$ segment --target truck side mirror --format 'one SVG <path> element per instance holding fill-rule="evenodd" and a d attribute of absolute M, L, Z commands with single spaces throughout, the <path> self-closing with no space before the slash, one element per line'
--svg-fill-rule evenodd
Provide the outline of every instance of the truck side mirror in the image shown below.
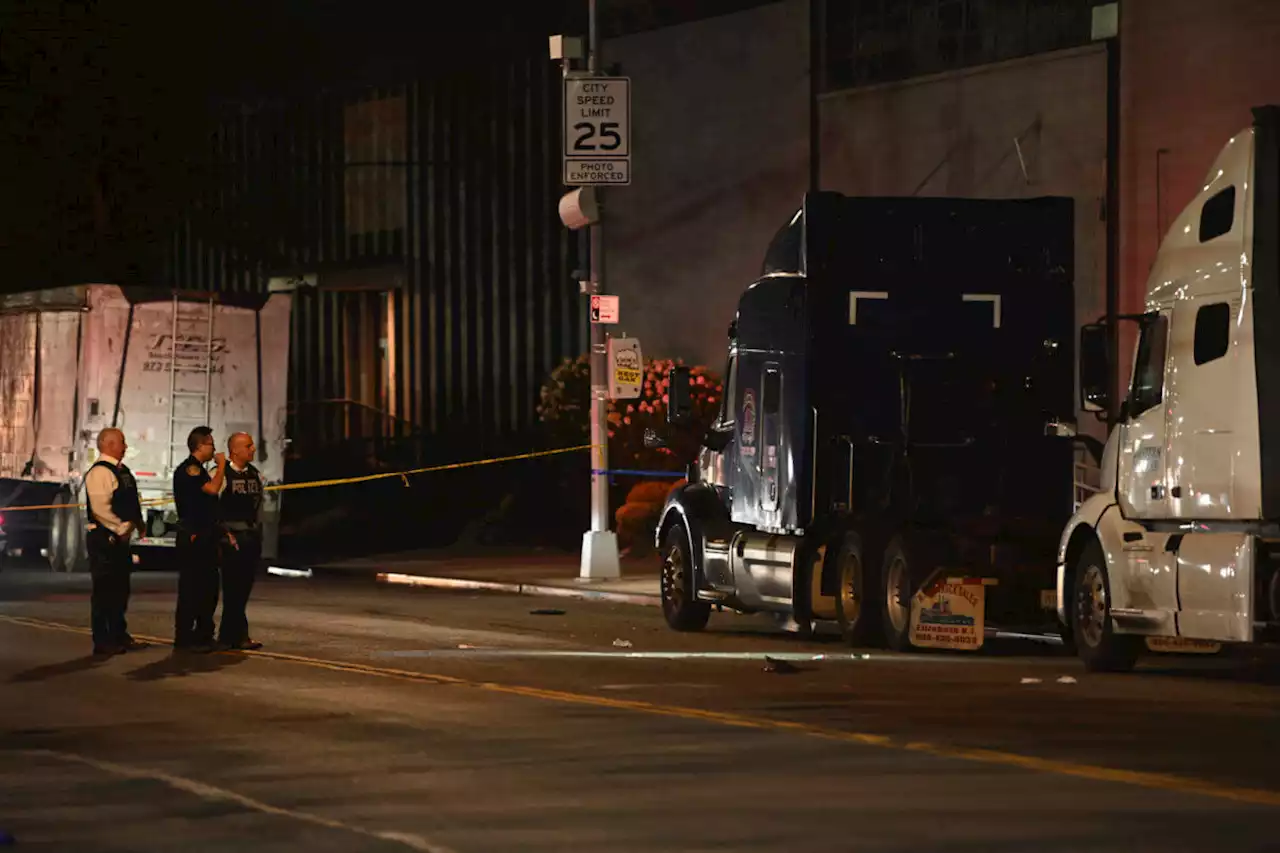
<path fill-rule="evenodd" d="M 668 392 L 667 423 L 673 426 L 682 427 L 689 425 L 692 421 L 693 410 L 689 367 L 685 366 L 674 366 L 670 371 L 668 379 Z"/>
<path fill-rule="evenodd" d="M 1079 361 L 1080 387 L 1080 403 L 1083 410 L 1093 412 L 1108 412 L 1110 405 L 1110 385 L 1111 367 L 1109 357 L 1109 327 L 1104 323 L 1096 323 L 1083 326 L 1080 332 Z"/>

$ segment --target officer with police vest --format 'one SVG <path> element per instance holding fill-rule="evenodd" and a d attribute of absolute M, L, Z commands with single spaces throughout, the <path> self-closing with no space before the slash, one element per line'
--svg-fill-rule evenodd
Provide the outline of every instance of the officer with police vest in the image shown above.
<path fill-rule="evenodd" d="M 250 639 L 246 609 L 259 566 L 262 548 L 261 512 L 264 492 L 261 475 L 252 463 L 256 450 L 252 437 L 248 433 L 237 432 L 228 439 L 229 463 L 220 497 L 220 517 L 226 537 L 222 551 L 221 567 L 223 607 L 219 632 L 219 645 L 230 649 L 253 650 L 260 648 L 262 644 Z"/>
<path fill-rule="evenodd" d="M 100 430 L 97 440 L 99 457 L 85 476 L 87 529 L 86 539 L 92 582 L 91 605 L 91 627 L 94 655 L 102 657 L 142 648 L 148 645 L 132 638 L 127 629 L 126 613 L 131 591 L 130 575 L 133 569 L 129 541 L 142 522 L 142 513 L 136 479 L 123 461 L 128 447 L 123 432 L 115 427 Z"/>
<path fill-rule="evenodd" d="M 179 567 L 179 584 L 175 618 L 174 649 L 202 652 L 212 651 L 214 647 L 214 616 L 219 598 L 218 552 L 222 534 L 219 522 L 218 496 L 224 485 L 226 461 L 225 454 L 216 451 L 211 428 L 202 426 L 191 430 L 187 442 L 191 455 L 174 470 L 173 488 L 179 521 L 177 544 Z M 205 467 L 211 459 L 217 463 L 212 478 Z"/>

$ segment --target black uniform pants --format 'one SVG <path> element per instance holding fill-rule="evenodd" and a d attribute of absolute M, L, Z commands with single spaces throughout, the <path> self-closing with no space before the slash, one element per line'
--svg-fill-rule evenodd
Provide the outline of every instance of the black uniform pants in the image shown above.
<path fill-rule="evenodd" d="M 249 639 L 249 633 L 246 608 L 257 574 L 262 548 L 261 532 L 256 531 L 232 531 L 237 547 L 225 542 L 222 547 L 221 571 L 223 606 L 219 631 L 219 640 L 223 643 L 233 645 Z"/>
<path fill-rule="evenodd" d="M 115 536 L 102 526 L 87 532 L 87 547 L 92 581 L 91 604 L 91 631 L 95 648 L 108 648 L 126 645 L 132 639 L 127 630 L 126 612 L 131 591 L 130 576 L 132 565 L 128 540 Z"/>
<path fill-rule="evenodd" d="M 180 529 L 176 540 L 179 564 L 179 580 L 175 619 L 174 646 L 209 645 L 214 641 L 214 617 L 219 597 L 218 556 L 218 538 L 216 532 L 193 532 Z"/>

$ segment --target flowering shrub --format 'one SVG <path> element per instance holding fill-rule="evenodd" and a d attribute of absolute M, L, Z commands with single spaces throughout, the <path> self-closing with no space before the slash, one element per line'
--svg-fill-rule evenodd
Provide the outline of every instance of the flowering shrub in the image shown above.
<path fill-rule="evenodd" d="M 609 401 L 607 410 L 610 470 L 678 471 L 695 458 L 701 439 L 719 411 L 723 389 L 719 376 L 701 366 L 690 367 L 692 423 L 688 428 L 676 428 L 666 425 L 669 372 L 681 360 L 647 359 L 640 398 L 633 400 Z M 585 355 L 560 363 L 543 387 L 537 412 L 557 445 L 568 446 L 589 443 L 590 403 L 589 358 Z M 615 515 L 620 547 L 636 555 L 652 549 L 653 530 L 668 493 L 684 482 L 667 479 L 639 480 L 626 475 L 618 481 L 631 487 Z M 644 430 L 653 428 L 670 446 L 651 449 L 643 445 Z"/>
<path fill-rule="evenodd" d="M 616 511 L 617 533 L 620 547 L 633 556 L 648 554 L 653 550 L 654 532 L 662 509 L 669 494 L 687 481 L 682 479 L 676 482 L 651 480 L 640 482 L 630 490 L 624 504 Z"/>
<path fill-rule="evenodd" d="M 690 372 L 693 424 L 688 428 L 670 428 L 666 424 L 668 374 L 673 366 L 683 364 L 683 360 L 647 359 L 640 399 L 608 402 L 609 467 L 613 469 L 633 469 L 667 471 L 679 470 L 696 455 L 702 437 L 718 413 L 723 387 L 720 378 L 703 366 L 692 366 Z M 588 357 L 584 355 L 560 363 L 543 386 L 537 412 L 558 444 L 586 444 L 589 440 L 590 381 Z M 643 436 L 648 427 L 665 437 L 670 447 L 653 449 L 644 447 Z"/>

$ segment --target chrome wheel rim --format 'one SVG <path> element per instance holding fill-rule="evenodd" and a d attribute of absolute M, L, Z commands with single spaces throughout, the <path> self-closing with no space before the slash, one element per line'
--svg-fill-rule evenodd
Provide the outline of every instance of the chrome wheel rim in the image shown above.
<path fill-rule="evenodd" d="M 1083 573 L 1077 598 L 1076 615 L 1076 624 L 1080 637 L 1091 647 L 1097 647 L 1102 641 L 1107 617 L 1108 605 L 1105 581 L 1101 567 L 1091 564 Z"/>
<path fill-rule="evenodd" d="M 886 588 L 886 612 L 892 628 L 898 633 L 904 632 L 908 628 L 910 615 L 909 595 L 906 590 L 907 566 L 905 560 L 899 556 L 895 556 L 888 570 Z"/>
<path fill-rule="evenodd" d="M 669 549 L 663 564 L 662 583 L 662 595 L 664 606 L 671 610 L 678 609 L 683 602 L 683 587 L 685 572 L 683 553 L 678 545 L 672 545 Z"/>
<path fill-rule="evenodd" d="M 855 554 L 847 551 L 841 556 L 840 610 L 846 625 L 855 625 L 859 619 L 861 608 L 861 598 L 857 586 L 857 582 L 861 567 L 859 557 Z"/>

